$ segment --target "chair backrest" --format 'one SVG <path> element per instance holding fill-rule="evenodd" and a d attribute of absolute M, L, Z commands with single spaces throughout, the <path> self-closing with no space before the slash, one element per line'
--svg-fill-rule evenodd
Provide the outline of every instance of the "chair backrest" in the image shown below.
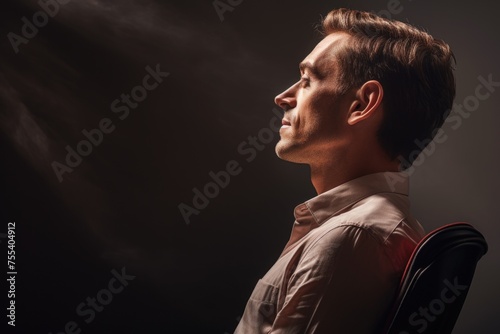
<path fill-rule="evenodd" d="M 469 224 L 465 223 L 453 223 L 439 228 L 427 234 L 416 247 L 405 269 L 393 308 L 388 318 L 384 333 L 389 334 L 435 334 L 447 334 L 451 333 L 464 303 L 479 259 L 487 252 L 487 244 L 482 234 Z"/>

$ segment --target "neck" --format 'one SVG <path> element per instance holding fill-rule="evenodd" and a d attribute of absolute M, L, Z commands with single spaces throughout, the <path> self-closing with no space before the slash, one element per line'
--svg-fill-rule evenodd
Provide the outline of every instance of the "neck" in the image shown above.
<path fill-rule="evenodd" d="M 311 181 L 317 193 L 320 194 L 325 192 L 342 184 L 358 177 L 363 176 L 348 170 L 350 169 L 342 168 L 337 164 L 332 165 L 330 164 L 315 165 L 311 164 L 310 166 L 311 170 Z"/>
<path fill-rule="evenodd" d="M 332 159 L 325 161 L 324 159 L 320 162 L 310 163 L 311 173 L 311 181 L 317 193 L 321 194 L 344 183 L 359 177 L 373 173 L 395 171 L 399 171 L 399 161 L 395 160 L 392 161 L 388 160 L 385 154 L 373 154 L 373 150 L 372 153 L 364 152 L 355 156 L 347 156 L 336 159 Z M 332 154 L 331 156 L 336 156 Z"/>

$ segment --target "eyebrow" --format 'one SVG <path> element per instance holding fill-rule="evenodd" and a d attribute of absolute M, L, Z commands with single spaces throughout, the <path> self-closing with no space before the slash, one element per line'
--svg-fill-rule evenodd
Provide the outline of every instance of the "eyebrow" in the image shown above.
<path fill-rule="evenodd" d="M 299 68 L 301 72 L 305 72 L 305 70 L 307 70 L 313 74 L 313 75 L 319 79 L 320 79 L 324 76 L 322 74 L 317 67 L 315 67 L 312 63 L 308 62 L 303 62 L 299 64 Z"/>

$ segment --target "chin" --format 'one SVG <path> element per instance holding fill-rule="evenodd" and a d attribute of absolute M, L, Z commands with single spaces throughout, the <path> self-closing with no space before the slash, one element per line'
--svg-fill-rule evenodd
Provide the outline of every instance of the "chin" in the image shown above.
<path fill-rule="evenodd" d="M 286 157 L 286 144 L 285 146 L 281 139 L 276 145 L 275 148 L 275 152 L 278 158 L 279 157 L 281 159 L 286 160 L 285 155 Z"/>
<path fill-rule="evenodd" d="M 293 147 L 292 145 L 289 145 L 281 140 L 276 144 L 275 151 L 276 155 L 281 159 L 285 161 L 296 163 L 305 163 L 303 158 L 301 160 L 301 156 L 297 147 Z"/>

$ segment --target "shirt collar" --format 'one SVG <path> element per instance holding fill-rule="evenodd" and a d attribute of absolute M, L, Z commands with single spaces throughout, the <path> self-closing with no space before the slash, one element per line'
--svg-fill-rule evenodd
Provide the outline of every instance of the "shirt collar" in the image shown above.
<path fill-rule="evenodd" d="M 310 225 L 311 229 L 320 225 L 329 218 L 340 213 L 346 208 L 359 201 L 369 196 L 379 193 L 397 193 L 408 196 L 409 190 L 409 177 L 407 173 L 401 172 L 381 172 L 367 175 L 351 180 L 327 191 L 297 206 L 294 211 L 294 215 L 296 220 L 296 224 L 303 225 Z"/>
<path fill-rule="evenodd" d="M 378 193 L 398 193 L 402 195 L 408 196 L 409 190 L 409 175 L 403 172 L 382 172 L 367 175 L 351 180 L 327 191 L 297 206 L 294 211 L 295 221 L 292 230 L 290 238 L 281 255 L 282 256 L 292 248 L 295 243 L 307 234 L 311 230 L 318 227 L 330 218 L 339 214 L 350 207 L 355 203 L 365 198 Z"/>

